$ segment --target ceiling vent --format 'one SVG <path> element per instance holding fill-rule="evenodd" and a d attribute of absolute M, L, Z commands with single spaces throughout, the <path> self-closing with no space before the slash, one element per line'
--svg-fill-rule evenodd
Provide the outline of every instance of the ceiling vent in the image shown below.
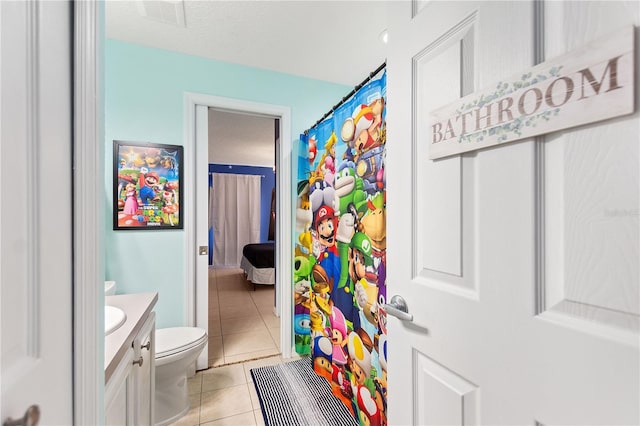
<path fill-rule="evenodd" d="M 183 0 L 138 0 L 136 3 L 140 15 L 154 21 L 181 27 L 186 27 L 184 8 L 184 4 Z"/>

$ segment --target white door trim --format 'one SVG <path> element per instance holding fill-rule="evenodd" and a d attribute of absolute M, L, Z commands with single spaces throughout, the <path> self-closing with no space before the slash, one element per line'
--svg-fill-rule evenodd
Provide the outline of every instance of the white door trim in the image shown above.
<path fill-rule="evenodd" d="M 104 195 L 103 126 L 102 27 L 103 6 L 97 1 L 74 2 L 74 44 L 73 155 L 73 207 L 74 213 L 73 234 L 73 308 L 74 312 L 73 331 L 73 368 L 74 372 L 73 407 L 74 424 L 100 424 L 104 422 L 104 372 L 103 331 L 104 292 L 101 285 L 104 278 Z"/>
<path fill-rule="evenodd" d="M 281 354 L 283 358 L 290 358 L 293 350 L 291 328 L 292 330 L 291 284 L 293 278 L 292 261 L 292 201 L 293 193 L 291 179 L 292 160 L 291 125 L 291 112 L 290 107 L 187 92 L 184 96 L 184 149 L 185 163 L 190 170 L 184 176 L 186 188 L 184 198 L 186 219 L 184 225 L 186 237 L 185 254 L 185 319 L 188 326 L 197 326 L 208 330 L 208 314 L 204 307 L 208 302 L 208 284 L 206 279 L 196 283 L 195 269 L 197 252 L 195 221 L 195 205 L 196 201 L 194 196 L 196 152 L 200 155 L 209 151 L 195 145 L 196 128 L 195 114 L 197 104 L 218 109 L 280 118 L 280 141 L 276 155 L 276 203 L 278 211 L 276 229 L 276 303 L 279 310 L 281 328 L 280 337 Z"/>

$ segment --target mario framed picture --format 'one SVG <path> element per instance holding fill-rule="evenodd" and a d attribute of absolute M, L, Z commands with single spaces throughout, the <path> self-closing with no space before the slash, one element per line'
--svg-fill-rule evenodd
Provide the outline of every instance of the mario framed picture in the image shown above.
<path fill-rule="evenodd" d="M 183 229 L 182 200 L 183 146 L 113 140 L 113 230 L 122 230 Z"/>

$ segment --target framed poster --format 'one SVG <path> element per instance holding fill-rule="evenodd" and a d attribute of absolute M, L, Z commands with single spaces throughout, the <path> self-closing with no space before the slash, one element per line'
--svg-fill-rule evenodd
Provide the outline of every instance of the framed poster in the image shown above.
<path fill-rule="evenodd" d="M 149 143 L 131 142 L 113 140 L 113 230 L 122 230 L 183 229 L 182 214 L 182 186 L 183 150 L 182 146 Z"/>

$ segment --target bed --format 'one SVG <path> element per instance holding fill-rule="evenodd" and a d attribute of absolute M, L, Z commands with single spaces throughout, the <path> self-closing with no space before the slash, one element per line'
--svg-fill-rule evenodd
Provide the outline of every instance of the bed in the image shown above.
<path fill-rule="evenodd" d="M 243 255 L 240 266 L 244 271 L 248 280 L 254 284 L 254 292 L 256 284 L 265 285 L 275 285 L 275 264 L 274 260 L 275 242 L 268 242 L 266 243 L 246 244 L 243 249 Z"/>

